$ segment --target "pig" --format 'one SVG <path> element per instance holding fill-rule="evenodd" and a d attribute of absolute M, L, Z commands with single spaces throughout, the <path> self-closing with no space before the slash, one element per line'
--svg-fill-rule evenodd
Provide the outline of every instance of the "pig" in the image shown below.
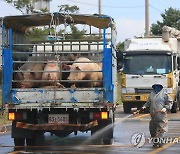
<path fill-rule="evenodd" d="M 80 54 L 73 54 L 71 53 L 67 55 L 66 58 L 67 61 L 73 61 L 80 57 Z"/>
<path fill-rule="evenodd" d="M 61 58 L 62 62 L 63 60 L 64 62 L 62 66 L 62 70 L 64 70 L 64 66 L 66 65 L 70 65 L 74 62 L 73 61 L 80 57 L 80 54 L 79 53 L 75 54 L 70 53 L 68 54 L 64 57 Z M 69 77 L 70 72 L 62 72 L 62 80 L 67 80 L 68 75 Z M 72 84 L 68 82 L 62 82 L 62 85 L 68 88 L 71 87 Z"/>
<path fill-rule="evenodd" d="M 29 81 L 25 81 L 27 80 L 41 80 L 42 76 L 42 72 L 44 68 L 45 64 L 43 63 L 26 63 L 22 65 L 19 69 L 21 71 L 28 71 L 26 72 L 17 72 L 16 77 L 17 80 L 20 80 L 20 82 L 17 82 L 17 87 L 20 88 L 30 88 L 39 87 L 40 83 L 40 81 L 39 82 Z"/>
<path fill-rule="evenodd" d="M 102 72 L 81 72 L 84 71 L 101 71 L 102 69 L 102 65 L 97 63 L 93 63 L 92 61 L 87 58 L 83 57 L 80 57 L 76 59 L 72 65 L 67 65 L 63 67 L 67 70 L 70 70 L 70 74 L 67 79 L 68 80 L 72 81 L 77 80 L 102 80 L 103 77 Z M 101 81 L 97 81 L 99 82 L 90 82 L 86 83 L 85 87 L 94 87 L 101 86 Z M 75 84 L 71 86 L 73 87 L 77 87 L 79 83 L 75 82 L 73 83 Z M 74 71 L 79 71 L 77 72 L 72 72 Z M 82 62 L 84 63 L 79 63 Z"/>
<path fill-rule="evenodd" d="M 60 70 L 61 70 L 59 65 L 57 61 L 53 60 L 50 61 L 48 61 L 44 68 L 44 71 L 42 75 L 42 80 L 49 80 L 46 82 L 42 82 L 42 84 L 40 85 L 45 86 L 55 86 L 57 85 L 59 81 L 56 81 L 61 79 L 61 74 Z M 47 72 L 49 71 L 54 71 L 52 72 Z"/>
<path fill-rule="evenodd" d="M 18 88 L 36 88 L 40 87 L 41 83 L 42 75 L 47 59 L 51 58 L 50 57 L 42 56 L 31 56 L 26 60 L 30 62 L 25 63 L 18 68 L 19 71 L 28 71 L 26 72 L 19 72 L 15 73 L 15 80 L 19 80 L 19 82 L 17 82 L 15 87 Z M 39 82 L 35 81 L 37 82 L 29 81 L 24 81 L 27 80 L 39 80 Z"/>

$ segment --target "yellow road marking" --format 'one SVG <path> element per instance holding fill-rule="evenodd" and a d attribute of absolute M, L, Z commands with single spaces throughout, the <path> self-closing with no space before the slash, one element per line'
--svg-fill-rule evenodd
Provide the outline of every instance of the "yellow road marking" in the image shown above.
<path fill-rule="evenodd" d="M 144 115 L 137 116 L 133 119 L 137 119 L 148 116 L 150 114 L 142 114 Z"/>
<path fill-rule="evenodd" d="M 175 144 L 176 144 L 176 142 L 172 143 L 174 142 L 166 144 L 161 147 L 154 150 L 148 153 L 149 154 L 157 154 L 157 153 L 162 151 Z M 179 135 L 178 140 L 180 140 L 180 136 Z"/>

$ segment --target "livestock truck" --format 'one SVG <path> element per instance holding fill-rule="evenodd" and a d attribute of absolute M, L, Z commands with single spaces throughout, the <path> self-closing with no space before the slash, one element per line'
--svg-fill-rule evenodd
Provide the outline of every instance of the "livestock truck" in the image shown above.
<path fill-rule="evenodd" d="M 116 97 L 117 85 L 116 76 L 117 70 L 115 46 L 116 46 L 116 31 L 114 21 L 110 16 L 104 15 L 88 15 L 72 14 L 51 13 L 47 14 L 42 14 L 7 16 L 2 18 L 2 57 L 3 61 L 2 65 L 3 71 L 2 96 L 2 108 L 8 110 L 9 120 L 12 120 L 12 134 L 11 136 L 14 140 L 14 144 L 22 146 L 27 145 L 39 145 L 43 143 L 44 139 L 44 133 L 49 132 L 60 137 L 65 137 L 72 133 L 76 135 L 78 131 L 83 132 L 91 131 L 91 139 L 94 143 L 111 144 L 113 139 L 113 133 L 114 117 L 116 106 Z M 101 72 L 103 76 L 101 80 L 89 80 L 85 78 L 73 81 L 67 80 L 67 73 L 85 73 L 89 70 L 70 70 L 62 69 L 63 64 L 70 65 L 76 63 L 71 59 L 67 59 L 68 55 L 76 55 L 90 59 L 89 63 L 98 63 L 102 70 L 91 70 L 90 73 Z M 32 77 L 37 73 L 44 73 L 46 70 L 35 70 L 36 66 L 47 63 L 48 58 L 54 56 L 61 69 L 55 73 L 61 73 L 63 77 L 56 79 L 57 85 L 45 86 L 40 86 L 36 83 L 51 82 L 48 80 L 36 79 Z M 81 39 L 71 37 L 67 29 L 71 25 L 79 24 L 82 27 L 91 27 L 85 31 L 88 34 L 81 34 Z M 40 34 L 35 31 L 37 27 L 42 30 L 44 27 L 49 30 L 49 34 L 54 36 L 54 39 L 44 40 L 42 38 L 47 38 L 47 35 L 38 40 Z M 96 87 L 88 87 L 88 82 L 102 82 Z M 60 37 L 58 31 L 60 25 L 63 29 L 65 26 L 65 33 Z M 22 86 L 22 83 L 33 83 L 33 87 Z M 74 83 L 81 83 L 80 86 L 71 86 L 72 81 Z M 30 66 L 34 66 L 34 68 L 26 69 Z M 80 61 L 81 65 L 86 62 Z M 101 33 L 98 32 L 101 28 Z M 31 77 L 26 79 L 26 76 Z"/>
<path fill-rule="evenodd" d="M 180 65 L 179 61 L 180 43 L 180 32 L 173 28 L 164 25 L 163 30 L 162 37 L 148 37 L 129 39 L 126 40 L 125 43 L 123 55 L 123 64 L 121 80 L 122 94 L 122 98 L 124 113 L 130 113 L 132 108 L 136 108 L 140 109 L 147 100 L 149 94 L 152 90 L 152 85 L 156 83 L 162 84 L 172 98 L 174 103 L 171 111 L 176 113 L 179 106 L 179 73 Z"/>

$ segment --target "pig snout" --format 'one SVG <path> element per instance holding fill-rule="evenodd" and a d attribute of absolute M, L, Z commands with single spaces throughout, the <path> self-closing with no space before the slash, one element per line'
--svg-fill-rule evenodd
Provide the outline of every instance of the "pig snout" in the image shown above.
<path fill-rule="evenodd" d="M 81 80 L 81 76 L 80 73 L 77 73 L 71 72 L 67 79 L 67 80 L 72 81 L 77 80 Z"/>
<path fill-rule="evenodd" d="M 67 77 L 67 81 L 68 79 L 69 81 L 76 80 L 72 78 L 71 74 Z"/>
<path fill-rule="evenodd" d="M 20 83 L 20 88 L 27 88 L 30 87 L 22 83 Z"/>
<path fill-rule="evenodd" d="M 50 80 L 47 82 L 42 83 L 42 86 L 53 86 L 57 83 L 55 82 L 61 79 L 61 76 L 60 67 L 57 62 L 48 62 L 45 66 L 44 71 L 42 75 L 42 80 Z"/>
<path fill-rule="evenodd" d="M 48 71 L 46 72 L 44 72 L 43 75 L 44 79 L 53 80 L 58 80 L 60 77 L 60 68 L 57 63 L 49 63 L 45 66 L 44 71 Z M 47 72 L 49 71 L 53 71 L 51 72 Z"/>
<path fill-rule="evenodd" d="M 32 81 L 27 81 L 30 80 L 34 80 L 34 74 L 31 72 L 26 72 L 22 73 L 22 79 L 20 80 L 23 80 L 19 83 L 19 87 L 22 88 L 31 88 L 35 86 L 34 84 L 36 84 Z"/>
<path fill-rule="evenodd" d="M 34 87 L 34 83 L 33 82 L 23 81 L 21 83 L 20 81 L 19 87 L 22 88 L 30 88 Z"/>

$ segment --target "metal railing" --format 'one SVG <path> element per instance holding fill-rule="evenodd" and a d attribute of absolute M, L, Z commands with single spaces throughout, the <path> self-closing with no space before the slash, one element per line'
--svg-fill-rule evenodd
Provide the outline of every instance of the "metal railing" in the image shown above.
<path fill-rule="evenodd" d="M 16 50 L 16 47 L 20 48 L 22 46 L 34 46 L 33 50 L 31 51 L 23 51 L 13 50 L 13 81 L 12 79 L 13 85 L 14 83 L 13 88 L 20 88 L 15 85 L 18 83 L 25 82 L 29 82 L 42 83 L 49 82 L 68 83 L 81 83 L 100 82 L 102 88 L 103 84 L 103 79 L 101 80 L 85 80 L 87 79 L 79 80 L 72 80 L 74 81 L 67 80 L 68 74 L 73 73 L 89 73 L 102 72 L 102 67 L 101 70 L 81 70 L 83 71 L 75 70 L 66 70 L 62 68 L 62 65 L 71 65 L 74 63 L 79 63 L 83 65 L 85 63 L 93 63 L 100 64 L 100 62 L 102 66 L 103 51 L 102 46 L 103 48 L 103 43 L 99 43 L 99 42 L 96 43 L 92 41 L 90 41 L 94 43 L 83 43 L 73 44 L 71 43 L 67 44 L 60 42 L 63 44 L 13 44 L 13 46 Z M 53 80 L 32 79 L 18 79 L 17 77 L 17 73 L 41 73 L 39 74 L 47 73 L 57 73 L 62 74 L 60 78 L 56 80 L 51 81 Z M 41 64 L 45 66 L 49 61 L 51 61 L 59 66 L 60 70 L 58 71 L 51 71 L 27 69 L 28 70 L 21 69 L 21 66 L 25 64 L 29 65 L 31 64 L 36 65 Z M 73 54 L 76 59 L 76 55 L 79 54 L 79 56 L 85 57 L 91 60 L 92 61 L 79 61 L 75 62 L 74 60 L 70 60 L 66 59 L 69 54 Z M 65 49 L 71 48 L 71 50 L 51 50 L 46 47 L 55 47 L 53 46 L 69 47 Z M 82 46 L 78 48 L 81 50 L 74 49 L 74 51 L 72 46 Z M 85 50 L 84 45 L 90 46 L 89 47 L 89 49 Z M 39 46 L 43 46 L 43 50 L 38 50 Z M 93 46 L 99 46 L 95 48 L 90 47 Z M 41 86 L 37 86 L 39 87 L 33 87 L 36 88 L 41 88 Z M 34 57 L 36 59 L 28 59 Z M 66 77 L 65 79 L 63 76 L 64 74 Z M 45 57 L 43 58 L 41 60 L 41 57 Z M 97 49 L 98 50 L 93 50 L 93 49 Z M 35 47 L 36 49 L 35 51 L 34 49 Z M 66 87 L 64 88 L 68 88 L 70 87 Z M 49 60 L 47 59 L 50 58 Z"/>

